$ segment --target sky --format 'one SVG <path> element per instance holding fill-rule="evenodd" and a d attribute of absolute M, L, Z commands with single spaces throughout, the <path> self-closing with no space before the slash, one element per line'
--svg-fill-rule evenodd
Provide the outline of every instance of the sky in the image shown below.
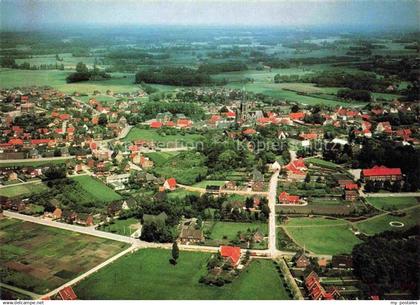
<path fill-rule="evenodd" d="M 76 0 L 0 0 L 0 29 L 34 29 L 51 26 L 94 25 L 118 26 L 123 25 L 188 25 L 233 26 L 287 26 L 298 27 L 339 25 L 344 26 L 401 27 L 419 28 L 420 20 L 420 1 L 412 0 L 223 0 Z"/>

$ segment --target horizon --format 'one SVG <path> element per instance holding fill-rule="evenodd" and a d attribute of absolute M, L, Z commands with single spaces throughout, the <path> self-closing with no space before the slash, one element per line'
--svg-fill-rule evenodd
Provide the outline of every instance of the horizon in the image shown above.
<path fill-rule="evenodd" d="M 419 6 L 417 2 L 409 0 L 400 1 L 396 0 L 378 1 L 305 0 L 293 1 L 288 0 L 280 1 L 265 0 L 261 1 L 244 1 L 232 0 L 227 2 L 207 0 L 193 2 L 188 0 L 153 1 L 145 0 L 135 2 L 131 0 L 118 1 L 114 0 L 93 1 L 81 0 L 72 1 L 40 0 L 19 0 L 15 1 L 3 0 L 0 4 L 1 18 L 0 31 L 19 31 L 69 28 L 92 27 L 111 28 L 118 27 L 142 27 L 146 26 L 168 27 L 172 26 L 181 27 L 186 26 L 207 27 L 246 28 L 300 28 L 305 29 L 309 27 L 326 28 L 331 26 L 342 29 L 348 28 L 374 30 L 383 30 L 418 29 L 418 14 Z"/>

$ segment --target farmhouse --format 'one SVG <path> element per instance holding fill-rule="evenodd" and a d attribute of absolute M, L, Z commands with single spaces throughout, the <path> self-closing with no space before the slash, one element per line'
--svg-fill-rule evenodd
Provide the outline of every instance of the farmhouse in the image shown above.
<path fill-rule="evenodd" d="M 296 195 L 290 195 L 286 192 L 282 192 L 278 197 L 280 205 L 281 204 L 298 204 L 300 200 L 300 197 Z"/>
<path fill-rule="evenodd" d="M 294 256 L 292 260 L 297 268 L 307 268 L 311 263 L 310 259 L 307 257 L 303 251 L 298 251 Z"/>
<path fill-rule="evenodd" d="M 93 216 L 89 214 L 85 213 L 80 213 L 76 218 L 76 223 L 80 225 L 88 226 L 92 226 L 94 224 L 93 220 Z"/>
<path fill-rule="evenodd" d="M 344 196 L 345 200 L 350 201 L 354 201 L 358 199 L 359 195 L 358 191 L 359 187 L 358 184 L 354 183 L 348 183 L 350 184 L 346 184 L 344 188 Z"/>
<path fill-rule="evenodd" d="M 221 246 L 219 250 L 220 254 L 225 260 L 228 263 L 233 267 L 237 267 L 239 265 L 241 253 L 239 247 L 231 246 Z"/>
<path fill-rule="evenodd" d="M 366 169 L 362 170 L 361 177 L 363 179 L 366 181 L 397 181 L 402 179 L 402 173 L 400 168 L 388 168 L 384 166 L 374 166 L 374 167 L 370 169 Z"/>
<path fill-rule="evenodd" d="M 287 171 L 287 176 L 290 180 L 303 181 L 306 175 L 305 172 L 307 169 L 306 165 L 305 167 L 304 159 L 300 158 L 293 161 L 292 161 L 285 167 Z"/>
<path fill-rule="evenodd" d="M 62 300 L 77 300 L 77 296 L 73 290 L 71 286 L 66 286 L 68 287 L 65 287 L 58 292 L 59 296 Z"/>
<path fill-rule="evenodd" d="M 179 237 L 179 240 L 181 244 L 199 243 L 204 241 L 204 235 L 201 229 L 197 229 L 195 226 L 195 223 L 191 223 L 191 224 L 183 226 Z"/>

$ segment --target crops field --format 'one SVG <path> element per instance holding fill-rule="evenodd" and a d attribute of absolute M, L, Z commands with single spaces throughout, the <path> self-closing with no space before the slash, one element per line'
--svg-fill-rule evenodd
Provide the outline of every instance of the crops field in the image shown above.
<path fill-rule="evenodd" d="M 136 299 L 153 300 L 209 300 L 242 299 L 285 300 L 290 299 L 284 288 L 283 283 L 271 260 L 256 260 L 231 283 L 221 287 L 209 286 L 199 283 L 199 278 L 207 273 L 206 265 L 210 257 L 209 253 L 181 252 L 176 267 L 169 263 L 170 251 L 157 249 L 144 249 L 125 256 L 79 283 L 74 289 L 80 299 L 113 300 L 132 300 Z M 118 289 L 119 285 L 124 285 L 124 289 Z"/>
<path fill-rule="evenodd" d="M 2 274 L 2 282 L 14 286 L 33 292 L 41 294 L 58 287 L 116 254 L 125 248 L 126 244 L 82 234 L 18 220 L 5 218 L 0 221 L 0 240 L 1 244 L 0 267 Z"/>

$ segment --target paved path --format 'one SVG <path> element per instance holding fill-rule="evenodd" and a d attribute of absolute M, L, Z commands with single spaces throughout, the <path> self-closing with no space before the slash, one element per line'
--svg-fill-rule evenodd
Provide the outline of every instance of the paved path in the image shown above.
<path fill-rule="evenodd" d="M 33 299 L 37 299 L 42 298 L 40 297 L 42 296 L 37 294 L 23 289 L 13 286 L 3 283 L 0 282 L 0 287 L 2 287 L 20 294 L 29 296 L 30 297 Z"/>
<path fill-rule="evenodd" d="M 277 193 L 277 189 L 278 181 L 279 171 L 276 171 L 272 176 L 270 180 L 269 189 L 268 200 L 268 204 L 270 209 L 269 220 L 269 235 L 268 242 L 269 252 L 272 257 L 274 257 L 277 250 L 276 247 L 276 215 L 275 209 Z"/>

